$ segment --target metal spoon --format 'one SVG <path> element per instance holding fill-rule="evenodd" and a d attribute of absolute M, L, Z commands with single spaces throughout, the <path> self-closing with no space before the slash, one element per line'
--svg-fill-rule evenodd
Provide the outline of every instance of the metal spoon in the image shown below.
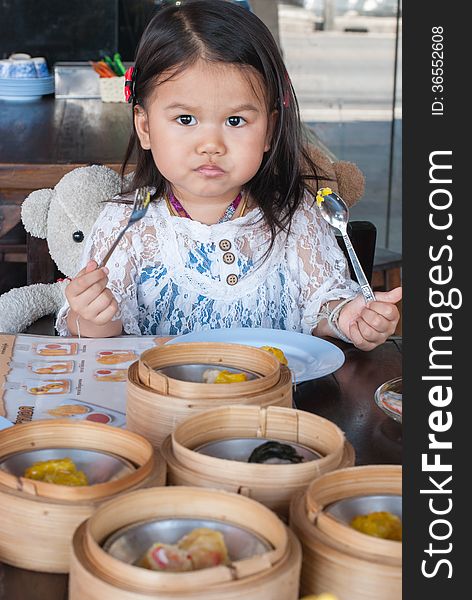
<path fill-rule="evenodd" d="M 346 246 L 349 257 L 366 303 L 376 300 L 373 291 L 367 279 L 347 233 L 347 226 L 349 219 L 349 211 L 348 207 L 343 199 L 329 188 L 322 188 L 318 191 L 317 198 L 317 203 L 322 216 L 331 226 L 336 228 L 340 231 Z"/>

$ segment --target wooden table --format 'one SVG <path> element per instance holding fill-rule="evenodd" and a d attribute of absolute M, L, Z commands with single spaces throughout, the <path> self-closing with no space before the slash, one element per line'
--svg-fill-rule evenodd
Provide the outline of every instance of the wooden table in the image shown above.
<path fill-rule="evenodd" d="M 297 387 L 294 398 L 297 408 L 321 415 L 335 422 L 345 433 L 347 438 L 354 446 L 356 453 L 356 464 L 391 463 L 400 464 L 402 456 L 402 427 L 385 415 L 374 403 L 373 397 L 375 391 L 380 384 L 402 374 L 402 338 L 393 338 L 371 352 L 363 352 L 342 342 L 336 342 L 345 353 L 346 360 L 343 366 L 334 374 L 315 380 L 303 383 Z M 11 567 L 7 565 L 0 565 L 0 599 L 11 600 L 67 600 L 67 576 L 37 573 Z"/>
<path fill-rule="evenodd" d="M 402 374 L 402 337 L 393 337 L 384 344 L 369 352 L 363 352 L 343 342 L 327 338 L 344 350 L 346 359 L 344 365 L 332 375 L 300 384 L 295 392 L 294 399 L 297 408 L 320 415 L 336 423 L 344 432 L 356 451 L 356 464 L 402 464 L 402 427 L 381 411 L 374 403 L 374 391 L 384 382 Z"/>

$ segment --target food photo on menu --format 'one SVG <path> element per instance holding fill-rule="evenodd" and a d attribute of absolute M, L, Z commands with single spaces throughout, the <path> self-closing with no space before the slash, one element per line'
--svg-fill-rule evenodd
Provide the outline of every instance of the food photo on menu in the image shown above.
<path fill-rule="evenodd" d="M 1 372 L 3 379 L 1 404 L 4 416 L 14 423 L 45 419 L 64 418 L 72 420 L 81 420 L 123 427 L 125 423 L 125 390 L 128 366 L 136 361 L 143 350 L 154 345 L 153 339 L 133 339 L 134 350 L 130 346 L 130 340 L 84 340 L 80 341 L 20 335 L 16 336 L 1 336 L 8 340 L 8 352 L 2 354 L 3 366 Z"/>

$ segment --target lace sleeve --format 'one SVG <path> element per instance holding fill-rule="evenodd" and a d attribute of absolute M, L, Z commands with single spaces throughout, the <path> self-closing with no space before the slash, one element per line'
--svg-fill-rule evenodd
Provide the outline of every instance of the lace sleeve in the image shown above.
<path fill-rule="evenodd" d="M 143 244 L 139 232 L 143 224 L 142 220 L 129 229 L 113 253 L 107 264 L 109 271 L 109 280 L 108 287 L 114 295 L 119 305 L 119 310 L 114 319 L 121 319 L 123 323 L 123 329 L 125 333 L 137 335 L 141 334 L 138 322 L 138 311 L 136 281 L 138 269 L 136 245 Z M 127 222 L 131 208 L 126 205 L 109 204 L 102 212 L 98 218 L 86 242 L 82 256 L 79 270 L 85 266 L 89 260 L 94 260 L 99 264 L 122 228 Z M 69 308 L 67 301 L 58 313 L 56 328 L 60 335 L 69 335 L 66 322 Z"/>
<path fill-rule="evenodd" d="M 345 257 L 336 240 L 333 230 L 322 218 L 315 203 L 306 201 L 294 220 L 291 236 L 294 241 L 291 245 L 292 257 L 289 249 L 289 261 L 297 271 L 300 288 L 300 297 L 301 325 L 303 333 L 311 333 L 313 329 L 323 317 L 321 310 L 324 304 L 331 300 L 354 297 L 359 292 L 359 285 L 350 279 L 349 271 Z"/>

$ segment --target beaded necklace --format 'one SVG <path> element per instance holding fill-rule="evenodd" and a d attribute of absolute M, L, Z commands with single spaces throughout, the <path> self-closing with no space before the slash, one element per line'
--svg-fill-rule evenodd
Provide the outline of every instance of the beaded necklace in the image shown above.
<path fill-rule="evenodd" d="M 193 220 L 190 215 L 171 191 L 166 196 L 166 201 L 170 212 L 175 214 L 177 216 Z M 219 220 L 218 223 L 222 223 L 232 219 L 242 200 L 242 194 L 238 193 L 236 197 L 229 205 L 226 209 L 223 215 Z M 246 207 L 247 199 L 246 196 L 241 212 L 242 217 Z"/>

